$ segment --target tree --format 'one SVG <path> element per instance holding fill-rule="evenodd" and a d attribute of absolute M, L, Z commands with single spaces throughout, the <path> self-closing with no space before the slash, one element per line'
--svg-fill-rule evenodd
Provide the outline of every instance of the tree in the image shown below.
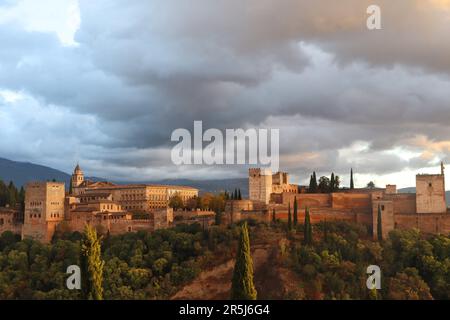
<path fill-rule="evenodd" d="M 216 212 L 215 217 L 215 223 L 216 225 L 220 225 L 222 222 L 222 213 L 220 210 Z"/>
<path fill-rule="evenodd" d="M 340 186 L 340 177 L 337 175 L 336 174 L 334 178 L 333 191 L 338 191 Z"/>
<path fill-rule="evenodd" d="M 318 183 L 317 182 L 316 172 L 314 170 L 313 175 L 313 184 L 314 192 L 317 192 Z"/>
<path fill-rule="evenodd" d="M 8 186 L 8 203 L 11 207 L 15 207 L 17 202 L 18 196 L 18 192 L 12 181 L 11 180 Z"/>
<path fill-rule="evenodd" d="M 20 189 L 19 194 L 19 199 L 18 199 L 21 205 L 22 211 L 23 211 L 25 207 L 24 203 L 25 205 L 25 191 L 23 187 L 23 185 Z"/>
<path fill-rule="evenodd" d="M 238 190 L 238 200 L 242 200 L 242 197 L 240 187 Z"/>
<path fill-rule="evenodd" d="M 374 189 L 376 187 L 374 182 L 372 181 L 371 181 L 367 184 L 367 188 L 372 189 Z"/>
<path fill-rule="evenodd" d="M 233 200 L 239 200 L 238 196 L 238 192 L 236 188 L 234 192 Z"/>
<path fill-rule="evenodd" d="M 395 276 L 389 279 L 388 286 L 388 299 L 395 300 L 432 300 L 433 298 L 430 292 L 430 289 L 426 282 L 421 278 L 417 269 L 409 267 L 410 268 L 405 268 L 402 272 L 398 272 Z"/>
<path fill-rule="evenodd" d="M 369 295 L 369 300 L 379 300 L 377 290 L 375 286 L 371 289 L 370 288 Z"/>
<path fill-rule="evenodd" d="M 309 209 L 307 206 L 305 209 L 304 234 L 304 244 L 307 245 L 311 245 L 312 243 L 312 228 L 310 220 L 310 216 Z"/>
<path fill-rule="evenodd" d="M 333 172 L 332 172 L 330 180 L 330 187 L 329 185 L 330 192 L 333 192 L 334 191 L 335 183 L 335 176 Z"/>
<path fill-rule="evenodd" d="M 232 280 L 231 299 L 236 300 L 256 300 L 257 296 L 257 292 L 253 280 L 253 263 L 251 255 L 249 237 L 247 223 L 245 222 L 242 226 L 236 260 Z"/>
<path fill-rule="evenodd" d="M 378 207 L 377 222 L 377 235 L 378 241 L 382 241 L 383 240 L 382 229 L 382 213 L 381 206 L 379 203 Z"/>
<path fill-rule="evenodd" d="M 96 231 L 91 225 L 86 225 L 81 246 L 81 253 L 80 258 L 82 274 L 82 294 L 84 299 L 89 300 L 103 300 L 103 272 L 104 262 L 101 258 L 101 240 L 97 235 Z"/>
<path fill-rule="evenodd" d="M 73 193 L 73 184 L 72 179 L 70 179 L 69 188 L 69 194 L 72 195 Z"/>
<path fill-rule="evenodd" d="M 309 193 L 316 193 L 318 190 L 318 185 L 317 181 L 316 174 L 314 171 L 310 178 Z"/>
<path fill-rule="evenodd" d="M 312 177 L 312 186 L 313 184 L 312 192 L 315 193 L 318 191 L 318 184 L 316 174 L 316 173 L 314 170 Z"/>
<path fill-rule="evenodd" d="M 179 194 L 177 193 L 170 198 L 169 202 L 169 206 L 175 210 L 182 209 L 184 206 L 183 200 Z"/>
<path fill-rule="evenodd" d="M 272 222 L 275 223 L 276 221 L 276 216 L 275 209 L 273 209 L 272 218 Z"/>
<path fill-rule="evenodd" d="M 288 230 L 290 231 L 292 228 L 292 221 L 291 210 L 290 203 L 289 201 L 288 208 Z"/>
<path fill-rule="evenodd" d="M 322 192 L 320 193 L 325 193 L 329 192 L 330 188 L 330 179 L 328 177 L 322 176 L 319 180 L 318 191 Z"/>
<path fill-rule="evenodd" d="M 297 226 L 298 222 L 298 208 L 297 199 L 298 198 L 294 197 L 294 206 L 293 211 L 294 209 L 293 216 L 293 220 L 294 226 Z"/>
<path fill-rule="evenodd" d="M 354 189 L 354 185 L 353 172 L 352 168 L 351 167 L 350 180 L 350 189 L 354 190 L 352 189 Z"/>

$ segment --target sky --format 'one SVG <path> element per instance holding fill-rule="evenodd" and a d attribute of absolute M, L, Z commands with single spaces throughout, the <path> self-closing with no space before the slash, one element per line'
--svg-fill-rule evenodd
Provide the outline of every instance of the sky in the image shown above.
<path fill-rule="evenodd" d="M 203 120 L 203 128 L 276 128 L 280 130 L 280 168 L 292 174 L 292 181 L 305 184 L 313 170 L 320 176 L 334 172 L 341 177 L 342 185 L 348 185 L 350 167 L 355 173 L 356 186 L 362 187 L 372 180 L 378 185 L 396 184 L 400 187 L 414 186 L 416 173 L 438 173 L 440 160 L 450 164 L 450 0 L 315 0 L 156 0 L 148 1 L 126 0 L 0 0 L 0 157 L 46 165 L 70 173 L 78 161 L 88 175 L 128 181 L 155 180 L 170 178 L 214 179 L 246 176 L 247 166 L 174 166 L 171 161 L 171 133 L 178 128 L 192 129 L 194 120 Z M 367 30 L 367 7 L 372 4 L 380 5 L 382 30 Z"/>

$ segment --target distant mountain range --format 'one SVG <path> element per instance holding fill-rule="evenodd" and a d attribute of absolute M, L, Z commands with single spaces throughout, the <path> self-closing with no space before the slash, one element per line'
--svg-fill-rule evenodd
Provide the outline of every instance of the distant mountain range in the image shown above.
<path fill-rule="evenodd" d="M 7 183 L 11 180 L 17 186 L 23 186 L 30 181 L 49 181 L 53 180 L 65 182 L 67 187 L 69 186 L 71 175 L 67 173 L 48 167 L 27 162 L 19 162 L 6 159 L 0 158 L 0 179 Z M 191 186 L 197 188 L 202 192 L 218 192 L 226 190 L 231 191 L 239 187 L 243 196 L 248 196 L 248 178 L 237 178 L 235 179 L 224 179 L 202 180 L 178 179 L 168 179 L 152 181 L 111 181 L 118 184 L 131 183 L 166 184 L 170 185 Z M 85 177 L 94 181 L 105 181 L 110 179 L 94 177 Z"/>

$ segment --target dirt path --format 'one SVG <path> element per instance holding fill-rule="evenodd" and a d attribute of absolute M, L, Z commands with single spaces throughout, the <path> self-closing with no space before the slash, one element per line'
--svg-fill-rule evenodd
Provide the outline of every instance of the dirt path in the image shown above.
<path fill-rule="evenodd" d="M 175 294 L 171 299 L 178 300 L 191 300 L 195 299 L 206 300 L 214 300 L 229 299 L 231 287 L 231 281 L 235 260 L 230 260 L 225 263 L 218 266 L 210 270 L 202 272 L 198 277 Z M 267 280 L 272 278 L 270 271 L 270 267 L 271 263 L 273 268 L 273 262 L 272 257 L 273 251 L 271 247 L 266 245 L 264 246 L 255 246 L 252 251 L 252 255 L 255 273 L 255 285 L 258 291 L 265 292 L 264 287 Z"/>

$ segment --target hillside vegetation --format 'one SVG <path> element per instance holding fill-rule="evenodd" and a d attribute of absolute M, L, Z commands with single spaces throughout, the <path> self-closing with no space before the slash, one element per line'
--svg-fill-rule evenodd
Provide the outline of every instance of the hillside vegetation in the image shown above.
<path fill-rule="evenodd" d="M 450 299 L 450 237 L 440 235 L 426 237 L 415 230 L 391 232 L 389 238 L 379 243 L 372 241 L 367 229 L 358 225 L 339 222 L 328 223 L 313 226 L 313 242 L 309 245 L 303 245 L 303 225 L 292 226 L 290 232 L 286 223 L 277 222 L 270 225 L 249 221 L 249 230 L 254 268 L 255 285 L 260 299 Z M 181 225 L 173 229 L 159 230 L 151 234 L 142 232 L 102 238 L 102 257 L 105 261 L 103 286 L 105 299 L 229 299 L 234 258 L 239 234 L 239 226 L 235 225 L 228 227 L 216 226 L 204 231 L 199 225 Z M 51 244 L 46 245 L 30 240 L 22 240 L 6 231 L 0 237 L 0 299 L 80 299 L 80 292 L 66 289 L 66 270 L 69 265 L 79 264 L 81 234 L 77 233 L 57 235 Z M 366 270 L 368 265 L 379 265 L 382 271 L 382 289 L 375 292 L 366 288 Z"/>

